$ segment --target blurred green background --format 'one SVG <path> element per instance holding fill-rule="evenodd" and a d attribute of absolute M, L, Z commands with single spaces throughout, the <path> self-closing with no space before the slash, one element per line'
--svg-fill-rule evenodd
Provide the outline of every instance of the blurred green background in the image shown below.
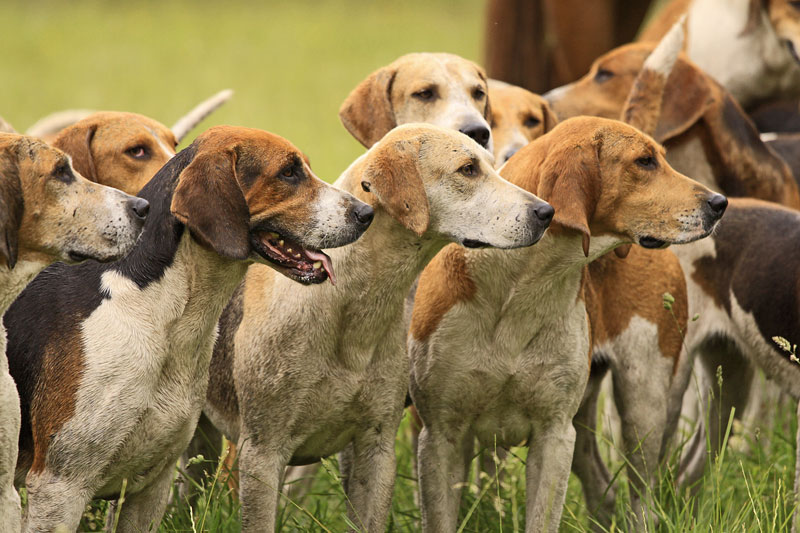
<path fill-rule="evenodd" d="M 0 63 L 0 114 L 22 132 L 48 113 L 69 108 L 132 111 L 150 116 L 169 126 L 199 101 L 224 88 L 233 88 L 235 97 L 192 132 L 188 140 L 214 124 L 230 124 L 266 129 L 288 138 L 307 154 L 317 175 L 331 182 L 364 150 L 341 126 L 337 113 L 342 100 L 367 74 L 408 52 L 446 50 L 480 62 L 483 45 L 483 0 L 342 0 L 224 1 L 141 1 L 133 2 L 0 0 L 3 54 Z"/>

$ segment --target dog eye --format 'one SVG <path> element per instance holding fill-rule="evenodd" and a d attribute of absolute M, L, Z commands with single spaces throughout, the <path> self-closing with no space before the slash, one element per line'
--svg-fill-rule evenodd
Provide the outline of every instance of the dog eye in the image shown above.
<path fill-rule="evenodd" d="M 635 160 L 636 164 L 648 170 L 656 169 L 658 165 L 656 159 L 648 156 L 649 157 L 641 157 Z"/>
<path fill-rule="evenodd" d="M 483 99 L 485 95 L 485 91 L 480 87 L 477 87 L 473 89 L 472 94 L 473 98 L 477 100 Z"/>
<path fill-rule="evenodd" d="M 61 166 L 56 168 L 53 172 L 53 177 L 65 183 L 70 183 L 74 180 L 74 176 L 69 167 Z"/>
<path fill-rule="evenodd" d="M 523 125 L 528 128 L 533 128 L 539 125 L 541 122 L 539 119 L 533 116 L 529 116 L 523 121 Z"/>
<path fill-rule="evenodd" d="M 434 93 L 432 89 L 423 89 L 425 90 L 418 91 L 414 93 L 413 92 L 413 96 L 421 100 L 426 101 L 433 99 Z"/>
<path fill-rule="evenodd" d="M 293 166 L 291 167 L 286 167 L 281 173 L 282 176 L 286 178 L 291 178 L 295 175 L 295 170 Z"/>
<path fill-rule="evenodd" d="M 608 80 L 614 76 L 614 73 L 608 70 L 600 68 L 595 74 L 594 81 L 598 83 L 602 83 Z"/>
<path fill-rule="evenodd" d="M 470 177 L 474 177 L 477 173 L 477 168 L 472 162 L 463 166 L 458 171 L 465 176 Z"/>
<path fill-rule="evenodd" d="M 126 150 L 125 153 L 134 158 L 135 159 L 144 159 L 148 156 L 148 152 L 145 146 L 138 145 L 133 147 Z"/>

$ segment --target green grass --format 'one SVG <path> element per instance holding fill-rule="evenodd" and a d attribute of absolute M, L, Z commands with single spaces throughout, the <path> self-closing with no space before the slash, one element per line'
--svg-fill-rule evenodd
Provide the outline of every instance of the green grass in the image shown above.
<path fill-rule="evenodd" d="M 2 0 L 1 7 L 3 59 L 0 63 L 0 113 L 21 131 L 49 112 L 71 108 L 109 109 L 141 112 L 169 125 L 199 100 L 223 88 L 234 88 L 235 98 L 203 123 L 191 136 L 214 124 L 233 124 L 267 129 L 287 137 L 308 154 L 317 173 L 331 182 L 363 150 L 340 125 L 336 111 L 348 92 L 370 72 L 402 54 L 415 51 L 449 51 L 480 62 L 483 45 L 483 2 L 479 0 L 330 1 L 214 2 L 208 0 L 169 2 L 60 2 L 52 0 Z M 711 464 L 696 493 L 673 488 L 674 458 L 667 462 L 654 493 L 660 520 L 658 531 L 761 532 L 788 531 L 793 476 L 795 423 L 792 410 L 781 412 L 776 432 L 753 443 L 749 454 L 728 450 L 716 464 Z M 505 474 L 499 483 L 469 484 L 460 510 L 464 532 L 522 531 L 524 527 L 524 450 L 520 449 L 503 465 Z M 208 461 L 209 479 L 189 501 L 182 501 L 177 492 L 159 530 L 232 532 L 239 530 L 238 503 L 216 477 L 217 463 Z M 315 477 L 311 492 L 294 504 L 283 502 L 279 518 L 282 531 L 342 531 L 347 527 L 346 506 L 334 458 Z M 412 473 L 409 421 L 404 421 L 397 440 L 398 474 L 389 526 L 390 531 L 419 531 L 419 511 L 415 501 L 416 481 Z M 590 519 L 577 480 L 571 478 L 561 530 L 567 532 L 586 531 Z M 107 507 L 102 501 L 88 508 L 81 528 L 101 530 Z M 619 489 L 617 520 L 623 525 L 627 502 L 624 486 Z M 603 442 L 602 451 L 610 457 L 615 443 Z M 624 479 L 624 465 L 617 460 L 612 466 Z"/>

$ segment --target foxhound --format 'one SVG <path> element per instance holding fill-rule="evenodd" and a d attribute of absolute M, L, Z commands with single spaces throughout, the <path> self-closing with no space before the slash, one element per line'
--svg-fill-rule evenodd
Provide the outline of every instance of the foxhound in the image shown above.
<path fill-rule="evenodd" d="M 346 245 L 359 237 L 372 221 L 373 208 L 314 177 L 304 155 L 285 139 L 263 131 L 225 126 L 211 128 L 164 166 L 140 193 L 152 206 L 137 246 L 124 259 L 112 264 L 55 265 L 38 276 L 12 305 L 5 318 L 10 369 L 20 391 L 23 417 L 17 468 L 18 482 L 25 481 L 28 497 L 25 531 L 50 531 L 59 526 L 76 529 L 85 505 L 92 497 L 116 499 L 125 486 L 125 503 L 121 508 L 118 531 L 144 531 L 161 521 L 177 459 L 190 440 L 205 397 L 210 359 L 220 314 L 252 262 L 268 265 L 288 278 L 306 284 L 321 283 L 334 276 L 331 259 L 318 248 Z"/>

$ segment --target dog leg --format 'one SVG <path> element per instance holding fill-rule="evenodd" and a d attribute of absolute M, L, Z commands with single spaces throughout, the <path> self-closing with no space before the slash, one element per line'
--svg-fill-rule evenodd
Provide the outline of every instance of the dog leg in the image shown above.
<path fill-rule="evenodd" d="M 364 434 L 358 435 L 353 443 L 339 455 L 343 458 L 345 486 L 349 502 L 349 517 L 360 531 L 373 532 L 383 532 L 390 511 L 395 479 L 396 463 L 394 444 L 396 431 L 386 430 L 370 430 Z M 397 426 L 385 422 L 376 426 L 397 428 Z"/>
<path fill-rule="evenodd" d="M 558 531 L 565 498 L 570 469 L 575 445 L 576 435 L 571 418 L 561 421 L 555 420 L 547 426 L 535 428 L 531 437 L 526 467 L 526 533 L 554 532 Z"/>
<path fill-rule="evenodd" d="M 162 471 L 147 487 L 133 494 L 126 494 L 119 512 L 119 520 L 116 528 L 117 533 L 134 533 L 157 530 L 166 508 L 169 497 L 172 481 L 175 476 L 174 461 L 169 461 Z M 107 531 L 111 532 L 118 502 L 114 502 L 110 507 L 107 519 Z"/>
<path fill-rule="evenodd" d="M 54 531 L 58 528 L 68 531 L 77 531 L 85 506 L 91 499 L 92 490 L 84 488 L 76 484 L 76 480 L 67 481 L 51 474 L 46 469 L 41 473 L 35 475 L 29 474 L 26 479 L 27 504 L 23 519 L 22 531 L 28 533 L 47 531 Z"/>
<path fill-rule="evenodd" d="M 615 400 L 621 417 L 623 441 L 628 462 L 628 482 L 635 527 L 636 530 L 644 530 L 644 524 L 648 523 L 648 518 L 655 521 L 647 503 L 651 498 L 651 489 L 658 466 L 663 440 L 663 432 L 667 424 L 670 387 L 673 365 L 671 360 L 654 353 L 648 361 L 640 351 L 636 355 L 643 364 L 621 364 L 614 367 L 614 384 Z"/>
<path fill-rule="evenodd" d="M 419 436 L 418 465 L 421 502 L 422 531 L 429 533 L 447 533 L 456 531 L 460 498 L 463 484 L 466 480 L 469 457 L 464 457 L 465 450 L 471 449 L 472 439 L 467 431 L 457 429 L 449 434 L 456 438 L 449 438 L 429 426 L 424 426 Z M 464 440 L 469 441 L 470 447 L 464 445 Z"/>
<path fill-rule="evenodd" d="M 601 390 L 603 375 L 591 375 L 587 385 L 583 401 L 573 421 L 576 434 L 575 452 L 572 461 L 572 469 L 581 482 L 588 510 L 592 517 L 591 524 L 593 529 L 599 531 L 605 531 L 611 523 L 614 512 L 615 490 L 611 483 L 611 477 L 599 452 L 596 436 L 598 431 L 596 426 L 598 397 Z"/>
<path fill-rule="evenodd" d="M 274 532 L 283 474 L 290 458 L 281 455 L 275 448 L 257 445 L 247 432 L 243 431 L 239 442 L 240 496 L 242 507 L 242 531 L 270 533 Z"/>
<path fill-rule="evenodd" d="M 19 496 L 14 486 L 14 477 L 18 451 L 18 442 L 20 423 L 20 404 L 16 386 L 8 371 L 8 364 L 4 351 L 0 356 L 0 443 L 0 507 L 0 532 L 16 533 L 20 531 L 21 523 L 21 510 Z"/>

